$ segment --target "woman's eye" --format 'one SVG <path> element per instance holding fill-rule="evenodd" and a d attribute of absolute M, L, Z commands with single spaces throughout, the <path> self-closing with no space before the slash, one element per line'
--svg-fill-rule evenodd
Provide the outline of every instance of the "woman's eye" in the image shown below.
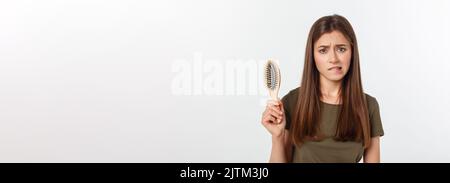
<path fill-rule="evenodd" d="M 323 54 L 326 53 L 326 49 L 319 49 L 319 53 Z"/>
<path fill-rule="evenodd" d="M 341 52 L 345 52 L 346 50 L 346 48 L 338 48 L 338 51 Z"/>

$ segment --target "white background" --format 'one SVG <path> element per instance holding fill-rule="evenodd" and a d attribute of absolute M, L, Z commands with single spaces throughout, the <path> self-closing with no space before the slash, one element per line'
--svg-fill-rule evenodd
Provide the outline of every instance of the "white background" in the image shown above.
<path fill-rule="evenodd" d="M 385 135 L 381 141 L 382 162 L 450 162 L 450 122 L 449 118 L 450 90 L 450 0 L 397 1 L 388 0 L 366 1 L 262 1 L 258 0 L 246 1 L 237 0 L 217 1 L 175 1 L 171 0 L 147 1 L 76 0 L 70 1 L 38 1 L 0 1 L 0 162 L 268 162 L 271 146 L 270 135 L 259 122 L 267 95 L 265 89 L 260 86 L 257 94 L 229 95 L 208 94 L 190 95 L 175 93 L 171 85 L 179 73 L 173 70 L 180 59 L 192 64 L 196 54 L 202 55 L 202 63 L 229 63 L 229 60 L 260 61 L 272 58 L 280 62 L 282 81 L 280 97 L 299 85 L 307 34 L 313 22 L 322 16 L 336 13 L 347 17 L 355 29 L 359 43 L 363 84 L 366 92 L 378 99 Z M 262 83 L 259 70 L 257 78 L 249 78 L 252 83 Z M 209 76 L 202 75 L 201 80 Z"/>

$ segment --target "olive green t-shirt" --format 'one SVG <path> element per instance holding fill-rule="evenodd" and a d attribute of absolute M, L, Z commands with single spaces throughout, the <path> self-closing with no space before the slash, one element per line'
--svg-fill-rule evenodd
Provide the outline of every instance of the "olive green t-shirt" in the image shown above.
<path fill-rule="evenodd" d="M 322 141 L 306 141 L 299 147 L 294 145 L 293 150 L 293 162 L 303 162 L 310 163 L 317 162 L 344 163 L 359 162 L 363 156 L 364 150 L 362 142 L 357 142 L 349 141 L 343 142 L 334 140 L 335 133 L 337 124 L 337 120 L 341 105 L 325 103 L 321 101 L 320 103 L 321 111 L 320 132 L 326 136 Z M 383 136 L 384 132 L 381 121 L 378 103 L 375 98 L 367 94 L 366 95 L 367 105 L 369 113 L 369 118 L 372 137 Z M 286 116 L 286 129 L 290 129 L 291 121 L 295 109 L 299 91 L 299 88 L 296 88 L 283 97 L 282 100 Z"/>

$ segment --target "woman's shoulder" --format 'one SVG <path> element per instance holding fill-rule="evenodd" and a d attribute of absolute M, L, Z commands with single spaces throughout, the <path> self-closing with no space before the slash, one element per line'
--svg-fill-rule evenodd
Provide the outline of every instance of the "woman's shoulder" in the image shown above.
<path fill-rule="evenodd" d="M 285 95 L 284 96 L 281 100 L 287 113 L 295 108 L 295 105 L 298 98 L 299 88 L 301 87 L 298 87 L 291 90 Z"/>
<path fill-rule="evenodd" d="M 382 136 L 384 136 L 384 132 L 380 114 L 380 111 L 378 103 L 375 97 L 371 96 L 372 95 L 365 94 L 366 96 L 366 100 L 368 108 L 369 115 L 369 119 L 371 126 L 371 137 Z"/>
<path fill-rule="evenodd" d="M 365 94 L 366 100 L 369 112 L 369 113 L 375 110 L 378 110 L 379 106 L 379 105 L 376 98 L 366 93 Z"/>
<path fill-rule="evenodd" d="M 286 101 L 294 99 L 296 100 L 297 99 L 300 87 L 296 87 L 298 88 L 295 88 L 289 91 L 282 99 L 282 100 Z"/>

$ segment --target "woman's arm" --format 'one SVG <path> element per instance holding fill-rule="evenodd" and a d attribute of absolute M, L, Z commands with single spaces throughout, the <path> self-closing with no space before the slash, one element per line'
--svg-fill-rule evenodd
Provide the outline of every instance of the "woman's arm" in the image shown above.
<path fill-rule="evenodd" d="M 285 163 L 292 162 L 292 145 L 291 141 L 289 137 L 289 132 L 288 130 L 284 130 L 282 134 L 278 137 L 274 136 L 272 136 L 272 148 L 269 163 Z"/>
<path fill-rule="evenodd" d="M 371 139 L 370 146 L 365 150 L 364 155 L 364 163 L 380 163 L 380 137 L 378 136 L 376 137 L 372 137 Z"/>
<path fill-rule="evenodd" d="M 283 105 L 282 101 L 269 101 L 264 112 L 263 113 L 261 122 L 266 129 L 271 133 L 272 139 L 272 146 L 270 158 L 269 163 L 284 163 L 291 162 L 292 144 L 289 136 L 289 132 L 286 128 L 286 116 Z"/>

